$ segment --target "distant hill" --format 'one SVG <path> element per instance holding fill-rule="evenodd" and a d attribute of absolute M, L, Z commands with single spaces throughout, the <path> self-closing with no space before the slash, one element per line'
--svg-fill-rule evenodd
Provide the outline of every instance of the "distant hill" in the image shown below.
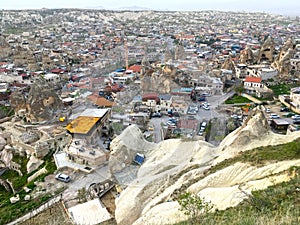
<path fill-rule="evenodd" d="M 114 10 L 123 10 L 138 11 L 145 11 L 152 10 L 152 9 L 144 7 L 142 7 L 134 5 L 135 6 L 129 6 L 121 7 Z"/>

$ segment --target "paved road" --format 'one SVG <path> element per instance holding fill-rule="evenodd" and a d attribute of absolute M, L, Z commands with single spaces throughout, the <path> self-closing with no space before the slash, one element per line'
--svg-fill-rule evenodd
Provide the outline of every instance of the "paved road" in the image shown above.
<path fill-rule="evenodd" d="M 63 199 L 67 201 L 68 200 L 76 198 L 79 189 L 86 188 L 88 191 L 88 187 L 93 183 L 97 183 L 107 180 L 105 179 L 110 179 L 110 175 L 109 173 L 108 166 L 107 165 L 100 168 L 96 169 L 92 172 L 88 174 L 87 174 L 83 172 L 78 172 L 77 174 L 71 175 L 72 180 L 70 181 L 72 182 L 65 184 L 69 187 L 64 191 L 63 195 Z"/>
<path fill-rule="evenodd" d="M 210 110 L 205 110 L 199 107 L 199 110 L 197 114 L 191 116 L 197 117 L 196 118 L 200 121 L 209 121 L 210 119 L 218 117 L 218 118 L 226 116 L 221 114 L 216 111 L 216 110 L 220 105 L 224 103 L 224 101 L 233 95 L 234 95 L 234 91 L 232 91 L 222 95 L 207 97 L 207 102 L 211 103 L 210 104 Z M 154 129 L 154 131 L 150 131 L 154 133 L 154 142 L 157 143 L 161 142 L 163 140 L 162 135 L 161 124 L 164 123 L 164 124 L 168 121 L 169 117 L 165 116 L 164 116 L 160 118 L 152 118 L 150 121 L 150 125 L 153 125 Z M 196 103 L 191 101 L 191 104 L 195 104 L 200 105 L 200 102 L 196 102 Z"/>
<path fill-rule="evenodd" d="M 152 118 L 150 124 L 152 124 L 154 128 L 154 131 L 152 131 L 154 135 L 154 142 L 157 143 L 161 142 L 163 140 L 162 137 L 161 123 L 163 123 L 167 120 L 166 118 L 168 117 L 163 117 L 159 118 Z"/>

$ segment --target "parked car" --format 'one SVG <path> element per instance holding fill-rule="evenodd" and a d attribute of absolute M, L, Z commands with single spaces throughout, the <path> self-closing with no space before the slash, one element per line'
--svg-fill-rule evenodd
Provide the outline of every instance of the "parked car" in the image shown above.
<path fill-rule="evenodd" d="M 293 119 L 293 123 L 296 124 L 300 124 L 300 118 L 296 119 Z"/>
<path fill-rule="evenodd" d="M 289 108 L 285 107 L 284 107 L 279 110 L 282 112 L 289 112 L 291 110 Z"/>
<path fill-rule="evenodd" d="M 205 105 L 203 105 L 202 108 L 206 110 L 210 110 L 210 107 Z"/>
<path fill-rule="evenodd" d="M 293 120 L 296 119 L 300 119 L 300 115 L 297 114 L 291 117 Z"/>
<path fill-rule="evenodd" d="M 177 119 L 173 118 L 171 118 L 167 121 L 173 122 L 171 123 L 177 124 Z"/>
<path fill-rule="evenodd" d="M 159 112 L 155 112 L 157 113 L 152 113 L 151 117 L 161 117 L 161 113 Z"/>
<path fill-rule="evenodd" d="M 270 113 L 272 111 L 268 108 L 266 108 L 265 111 L 266 113 Z"/>
<path fill-rule="evenodd" d="M 67 182 L 65 183 L 70 182 L 71 179 L 70 176 L 67 175 L 62 173 L 60 173 L 56 175 L 55 178 L 60 181 Z"/>
<path fill-rule="evenodd" d="M 200 131 L 198 134 L 198 136 L 203 136 L 203 132 Z"/>
<path fill-rule="evenodd" d="M 201 123 L 201 127 L 204 127 L 205 128 L 207 124 L 208 123 L 204 121 Z"/>
<path fill-rule="evenodd" d="M 148 127 L 148 131 L 154 131 L 154 127 L 155 126 L 151 125 Z"/>
<path fill-rule="evenodd" d="M 204 97 L 209 97 L 212 96 L 208 93 L 202 93 L 201 96 Z"/>
<path fill-rule="evenodd" d="M 200 97 L 199 96 L 198 101 L 206 101 L 206 98 L 204 97 Z"/>
<path fill-rule="evenodd" d="M 270 113 L 270 119 L 279 119 L 281 117 L 276 114 L 272 113 L 271 115 Z"/>
<path fill-rule="evenodd" d="M 296 114 L 292 112 L 288 112 L 288 113 L 282 115 L 285 117 L 291 117 L 295 115 Z"/>
<path fill-rule="evenodd" d="M 171 121 L 167 121 L 167 125 L 172 127 L 175 126 L 177 125 L 175 123 Z"/>

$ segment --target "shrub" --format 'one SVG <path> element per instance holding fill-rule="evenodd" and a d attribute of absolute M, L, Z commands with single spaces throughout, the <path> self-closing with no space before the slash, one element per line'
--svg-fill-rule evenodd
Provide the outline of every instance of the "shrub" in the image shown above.
<path fill-rule="evenodd" d="M 211 204 L 205 201 L 197 195 L 187 192 L 179 196 L 178 202 L 181 207 L 181 210 L 185 212 L 183 213 L 188 216 L 189 216 L 191 224 L 195 224 L 203 222 L 204 218 L 212 208 Z"/>

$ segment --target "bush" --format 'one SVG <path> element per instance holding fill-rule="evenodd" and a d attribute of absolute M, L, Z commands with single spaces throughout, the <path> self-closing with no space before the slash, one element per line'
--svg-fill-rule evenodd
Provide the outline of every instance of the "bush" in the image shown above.
<path fill-rule="evenodd" d="M 212 208 L 211 204 L 205 201 L 197 195 L 186 192 L 179 197 L 178 202 L 181 207 L 181 210 L 185 212 L 183 213 L 191 218 L 190 219 L 191 224 L 195 224 L 203 222 L 204 218 Z"/>
<path fill-rule="evenodd" d="M 225 101 L 225 104 L 230 104 L 243 103 L 247 103 L 251 102 L 250 100 L 246 98 L 236 94 L 234 95 L 230 98 Z"/>

